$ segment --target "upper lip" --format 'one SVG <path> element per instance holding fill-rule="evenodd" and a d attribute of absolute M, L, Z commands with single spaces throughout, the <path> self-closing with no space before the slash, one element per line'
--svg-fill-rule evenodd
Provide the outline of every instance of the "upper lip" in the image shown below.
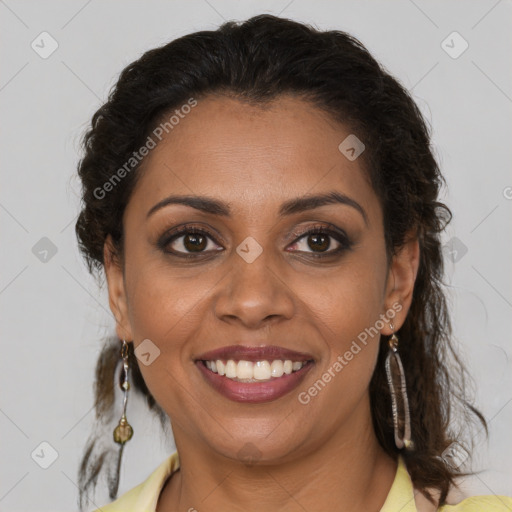
<path fill-rule="evenodd" d="M 289 360 L 301 362 L 306 361 L 313 360 L 313 356 L 303 352 L 299 352 L 274 345 L 258 346 L 230 345 L 206 352 L 198 356 L 196 360 L 210 361 L 213 360 L 245 360 L 253 362 L 268 360 Z"/>

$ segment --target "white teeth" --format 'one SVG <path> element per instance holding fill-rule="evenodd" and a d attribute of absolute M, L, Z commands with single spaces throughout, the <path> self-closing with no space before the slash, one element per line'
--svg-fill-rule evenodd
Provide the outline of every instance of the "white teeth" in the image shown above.
<path fill-rule="evenodd" d="M 283 366 L 283 362 L 280 360 L 274 360 L 271 365 L 271 376 L 274 377 L 281 377 L 284 373 Z"/>
<path fill-rule="evenodd" d="M 228 360 L 225 367 L 225 376 L 229 378 L 236 378 L 237 376 L 237 366 L 234 360 Z"/>
<path fill-rule="evenodd" d="M 266 361 L 259 361 L 254 365 L 254 369 L 253 371 L 254 375 L 254 379 L 259 380 L 266 380 L 271 378 L 271 369 L 270 364 Z"/>
<path fill-rule="evenodd" d="M 221 360 L 211 361 L 205 361 L 206 367 L 213 372 L 231 379 L 254 382 L 268 380 L 281 377 L 285 374 L 290 374 L 301 369 L 307 363 L 302 361 L 280 360 L 273 360 L 271 364 L 266 360 L 254 362 L 243 360 L 236 361 L 234 360 L 229 360 L 225 362 Z"/>
<path fill-rule="evenodd" d="M 242 379 L 250 379 L 254 378 L 253 363 L 243 360 L 239 360 L 237 366 L 237 370 L 236 377 Z"/>
<path fill-rule="evenodd" d="M 220 360 L 218 360 L 216 361 L 217 373 L 220 375 L 225 375 L 225 367 L 224 363 Z"/>

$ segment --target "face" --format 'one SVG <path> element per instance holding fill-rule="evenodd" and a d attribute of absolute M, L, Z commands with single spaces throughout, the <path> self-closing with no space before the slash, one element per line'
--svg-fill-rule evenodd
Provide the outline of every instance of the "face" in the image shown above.
<path fill-rule="evenodd" d="M 376 363 L 380 334 L 391 334 L 390 320 L 398 331 L 409 309 L 418 261 L 418 245 L 410 242 L 387 264 L 381 207 L 362 166 L 362 159 L 349 160 L 337 147 L 351 132 L 311 105 L 297 98 L 282 97 L 265 108 L 247 105 L 232 99 L 212 96 L 201 100 L 145 158 L 143 173 L 124 212 L 124 264 L 119 267 L 111 257 L 110 238 L 105 245 L 105 258 L 111 308 L 116 316 L 118 336 L 134 343 L 142 374 L 153 396 L 171 418 L 177 446 L 191 446 L 237 460 L 251 455 L 269 462 L 285 461 L 317 449 L 332 438 L 347 442 L 372 423 L 367 389 Z M 184 204 L 185 195 L 209 200 Z M 324 200 L 308 201 L 311 196 L 324 196 Z"/>

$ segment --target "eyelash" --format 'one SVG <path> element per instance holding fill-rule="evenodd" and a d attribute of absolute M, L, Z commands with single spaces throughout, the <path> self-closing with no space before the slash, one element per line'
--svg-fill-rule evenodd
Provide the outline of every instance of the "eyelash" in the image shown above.
<path fill-rule="evenodd" d="M 327 235 L 335 239 L 340 245 L 340 247 L 325 253 L 306 253 L 310 256 L 317 259 L 331 257 L 338 255 L 352 248 L 353 244 L 347 235 L 343 231 L 336 228 L 330 228 L 323 226 L 316 226 L 303 232 L 293 232 L 292 234 L 296 237 L 294 241 L 291 245 L 295 244 L 303 238 L 310 235 L 317 234 L 322 234 Z M 186 225 L 177 229 L 170 234 L 166 234 L 158 241 L 157 245 L 164 253 L 169 255 L 187 259 L 196 258 L 202 254 L 208 254 L 199 252 L 195 254 L 191 253 L 176 253 L 166 250 L 166 247 L 172 242 L 187 234 L 198 234 L 206 236 L 219 245 L 212 234 L 208 231 L 204 229 Z"/>

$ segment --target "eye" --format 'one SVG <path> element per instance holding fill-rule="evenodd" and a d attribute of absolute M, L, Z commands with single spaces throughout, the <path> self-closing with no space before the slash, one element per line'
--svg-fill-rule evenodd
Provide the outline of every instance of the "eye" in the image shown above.
<path fill-rule="evenodd" d="M 193 226 L 185 225 L 165 233 L 157 243 L 158 247 L 165 253 L 176 257 L 191 258 L 219 251 L 223 249 L 216 241 L 214 236 L 207 230 Z M 335 227 L 317 226 L 304 232 L 293 232 L 294 236 L 298 237 L 290 248 L 303 252 L 314 258 L 331 257 L 339 254 L 351 248 L 353 244 L 344 232 Z"/>
<path fill-rule="evenodd" d="M 308 253 L 312 256 L 318 258 L 332 256 L 340 253 L 351 248 L 352 244 L 349 238 L 343 231 L 336 228 L 328 228 L 324 226 L 317 226 L 302 233 L 294 233 L 295 236 L 299 236 L 299 239 L 294 242 L 293 246 L 300 252 L 304 252 Z"/>
<path fill-rule="evenodd" d="M 188 258 L 214 251 L 222 249 L 222 247 L 219 248 L 212 234 L 206 230 L 200 228 L 188 226 L 183 226 L 165 234 L 158 242 L 158 246 L 165 252 L 180 257 Z"/>

